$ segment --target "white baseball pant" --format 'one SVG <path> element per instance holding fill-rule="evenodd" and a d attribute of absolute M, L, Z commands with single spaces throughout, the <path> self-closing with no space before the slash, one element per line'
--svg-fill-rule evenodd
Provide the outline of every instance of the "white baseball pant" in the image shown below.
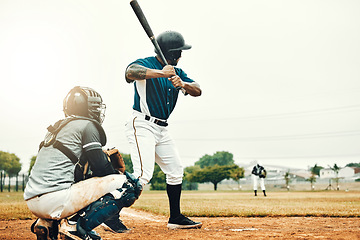
<path fill-rule="evenodd" d="M 72 215 L 100 198 L 106 194 L 121 188 L 126 180 L 126 175 L 113 174 L 103 177 L 95 177 L 73 184 L 70 188 L 41 195 L 41 196 L 32 198 L 26 201 L 27 205 L 31 212 L 39 218 L 59 220 Z"/>
<path fill-rule="evenodd" d="M 253 190 L 257 190 L 258 186 L 258 181 L 259 181 L 261 189 L 262 190 L 266 190 L 265 187 L 264 178 L 260 178 L 260 177 L 253 174 L 252 173 L 253 186 Z"/>
<path fill-rule="evenodd" d="M 169 133 L 167 128 L 156 124 L 151 121 L 145 120 L 145 115 L 134 110 L 132 117 L 126 124 L 126 135 L 130 144 L 131 150 L 131 157 L 134 171 L 133 175 L 137 178 L 139 178 L 142 185 L 147 184 L 151 179 L 153 175 L 155 161 L 157 163 L 166 176 L 166 183 L 170 185 L 177 185 L 182 183 L 183 175 L 183 169 L 180 157 L 174 142 Z"/>

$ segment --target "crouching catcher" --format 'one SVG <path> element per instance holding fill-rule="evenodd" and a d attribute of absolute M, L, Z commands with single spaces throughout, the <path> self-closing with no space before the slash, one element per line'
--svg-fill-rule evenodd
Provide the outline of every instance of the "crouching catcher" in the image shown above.
<path fill-rule="evenodd" d="M 105 106 L 99 93 L 89 87 L 75 87 L 68 93 L 63 102 L 65 118 L 50 126 L 44 140 L 41 144 L 24 193 L 24 198 L 31 212 L 39 218 L 31 225 L 31 231 L 36 234 L 38 240 L 52 240 L 57 239 L 59 233 L 69 239 L 102 239 L 93 229 L 99 225 L 106 222 L 115 217 L 117 219 L 122 208 L 131 206 L 138 198 L 142 190 L 141 183 L 131 174 L 125 172 L 125 165 L 118 158 L 117 162 L 111 159 L 112 154 L 102 150 L 106 143 L 106 135 L 101 125 L 104 119 Z M 61 225 L 59 230 L 60 221 Z"/>

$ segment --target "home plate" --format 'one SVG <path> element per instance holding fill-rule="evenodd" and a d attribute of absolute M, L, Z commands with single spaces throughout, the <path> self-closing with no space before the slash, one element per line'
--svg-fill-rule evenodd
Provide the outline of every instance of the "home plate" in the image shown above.
<path fill-rule="evenodd" d="M 228 230 L 238 232 L 243 231 L 255 231 L 260 229 L 252 228 L 243 228 L 241 229 L 230 229 Z"/>

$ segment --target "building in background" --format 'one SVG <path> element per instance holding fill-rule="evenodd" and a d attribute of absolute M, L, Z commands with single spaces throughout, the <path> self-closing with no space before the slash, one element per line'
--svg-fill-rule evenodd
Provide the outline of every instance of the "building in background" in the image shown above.
<path fill-rule="evenodd" d="M 360 169 L 355 167 L 344 167 L 339 170 L 338 176 L 336 176 L 336 173 L 330 168 L 325 168 L 320 170 L 320 178 L 337 178 L 335 177 L 344 178 L 352 178 L 356 175 L 355 174 L 360 172 Z"/>

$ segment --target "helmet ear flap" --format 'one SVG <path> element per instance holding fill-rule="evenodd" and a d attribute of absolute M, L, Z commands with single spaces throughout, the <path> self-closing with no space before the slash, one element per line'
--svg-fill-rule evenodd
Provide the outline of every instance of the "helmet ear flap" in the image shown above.
<path fill-rule="evenodd" d="M 174 51 L 169 51 L 168 54 L 167 53 L 169 59 L 173 61 L 175 61 L 181 57 L 182 50 L 176 50 Z"/>
<path fill-rule="evenodd" d="M 70 90 L 70 91 L 65 98 L 63 104 L 63 110 L 65 114 L 65 116 L 69 116 L 74 115 L 88 117 L 87 108 L 88 110 L 88 98 L 86 93 L 79 87 L 74 87 L 74 88 Z"/>

